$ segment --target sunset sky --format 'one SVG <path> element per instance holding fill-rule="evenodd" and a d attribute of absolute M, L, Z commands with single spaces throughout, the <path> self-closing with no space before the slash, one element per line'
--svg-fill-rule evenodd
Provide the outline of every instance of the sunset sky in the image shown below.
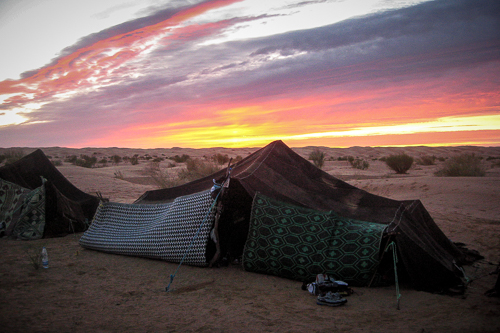
<path fill-rule="evenodd" d="M 309 0 L 205 0 L 130 0 L 1 0 L 0 8 L 0 147 L 129 147 L 133 148 L 178 147 L 260 147 L 278 139 L 290 146 L 328 146 L 332 147 L 425 145 L 430 146 L 467 145 L 500 146 L 500 1 L 496 0 Z"/>

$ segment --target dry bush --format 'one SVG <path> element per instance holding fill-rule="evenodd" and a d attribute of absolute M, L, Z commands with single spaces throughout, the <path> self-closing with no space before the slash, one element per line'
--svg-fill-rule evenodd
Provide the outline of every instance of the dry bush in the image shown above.
<path fill-rule="evenodd" d="M 452 157 L 445 162 L 443 168 L 439 170 L 435 173 L 436 176 L 457 177 L 480 177 L 485 176 L 485 170 L 481 163 L 481 159 L 473 154 L 463 154 L 456 156 Z"/>
<path fill-rule="evenodd" d="M 405 174 L 412 167 L 414 159 L 410 156 L 404 153 L 403 153 L 395 155 L 391 155 L 385 159 L 387 166 L 393 170 L 398 174 Z"/>
<path fill-rule="evenodd" d="M 118 155 L 113 155 L 112 157 L 111 155 L 111 160 L 114 165 L 116 165 L 120 163 L 121 161 L 122 163 L 122 157 Z"/>
<path fill-rule="evenodd" d="M 212 158 L 215 162 L 216 163 L 220 165 L 224 165 L 228 163 L 230 159 L 228 155 L 226 154 L 217 153 L 212 156 Z"/>
<path fill-rule="evenodd" d="M 189 159 L 186 163 L 186 169 L 181 170 L 179 173 L 179 178 L 183 181 L 188 182 L 207 176 L 216 172 L 220 170 L 222 167 L 213 162 L 200 159 Z"/>
<path fill-rule="evenodd" d="M 5 165 L 13 163 L 25 156 L 25 151 L 21 148 L 10 148 L 6 150 L 4 154 L 0 155 L 0 163 L 1 163 L 5 161 Z"/>
<path fill-rule="evenodd" d="M 177 163 L 183 163 L 190 159 L 190 156 L 186 154 L 184 154 L 180 156 L 178 155 L 171 157 L 168 158 L 170 159 Z"/>
<path fill-rule="evenodd" d="M 369 167 L 369 162 L 363 159 L 356 158 L 355 160 L 354 157 L 351 161 L 351 159 L 348 160 L 352 167 L 357 169 L 364 170 L 368 169 Z"/>
<path fill-rule="evenodd" d="M 135 165 L 139 164 L 139 156 L 140 155 L 136 154 L 130 158 L 129 161 L 132 165 Z"/>
<path fill-rule="evenodd" d="M 97 162 L 97 158 L 94 156 L 91 157 L 87 155 L 80 155 L 80 158 L 78 158 L 72 164 L 83 167 L 88 168 L 93 168 Z"/>
<path fill-rule="evenodd" d="M 162 169 L 159 162 L 155 161 L 151 161 L 145 166 L 144 170 L 144 174 L 152 178 L 152 179 L 159 188 L 168 188 L 176 186 L 181 184 L 182 182 L 178 179 L 178 175 L 171 171 L 166 169 Z"/>
<path fill-rule="evenodd" d="M 415 161 L 417 162 L 416 163 L 420 165 L 428 166 L 431 165 L 435 165 L 436 157 L 437 156 L 431 156 L 425 155 L 427 156 L 423 156 Z"/>
<path fill-rule="evenodd" d="M 318 149 L 316 149 L 312 151 L 309 156 L 309 160 L 312 160 L 314 165 L 318 168 L 321 169 L 322 169 L 323 166 L 326 159 L 326 154 L 320 150 Z"/>
<path fill-rule="evenodd" d="M 198 159 L 193 159 L 189 158 L 186 162 L 186 167 L 178 172 L 170 170 L 167 168 L 161 168 L 159 162 L 151 161 L 153 162 L 148 163 L 144 170 L 144 174 L 145 174 L 152 178 L 159 188 L 167 188 L 177 186 L 212 174 L 222 169 L 215 162 Z"/>

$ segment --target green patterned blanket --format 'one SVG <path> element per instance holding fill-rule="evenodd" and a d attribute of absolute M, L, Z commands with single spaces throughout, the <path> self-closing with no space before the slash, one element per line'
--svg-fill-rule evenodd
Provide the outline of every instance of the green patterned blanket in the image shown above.
<path fill-rule="evenodd" d="M 45 188 L 44 184 L 36 189 L 32 190 L 27 189 L 10 182 L 0 179 L 0 223 L 2 226 L 2 231 L 8 236 L 19 239 L 29 240 L 42 238 L 44 233 L 45 223 Z"/>
<path fill-rule="evenodd" d="M 269 274 L 301 281 L 313 280 L 317 274 L 324 273 L 354 285 L 368 285 L 375 272 L 379 259 L 380 242 L 386 226 L 381 224 L 358 221 L 341 217 L 333 212 L 321 212 L 288 204 L 269 198 L 257 193 L 253 203 L 249 232 L 243 256 L 243 265 L 245 270 L 255 272 Z"/>

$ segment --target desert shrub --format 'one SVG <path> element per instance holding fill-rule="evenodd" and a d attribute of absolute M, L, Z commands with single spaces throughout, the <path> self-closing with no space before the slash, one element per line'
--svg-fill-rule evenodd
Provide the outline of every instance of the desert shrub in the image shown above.
<path fill-rule="evenodd" d="M 78 158 L 76 155 L 71 155 L 66 157 L 65 162 L 71 163 L 72 164 L 76 164 L 76 162 Z"/>
<path fill-rule="evenodd" d="M 130 164 L 135 165 L 139 164 L 139 155 L 136 154 L 130 158 L 129 159 Z"/>
<path fill-rule="evenodd" d="M 437 156 L 431 156 L 425 155 L 427 156 L 423 156 L 416 160 L 416 163 L 420 165 L 428 166 L 431 165 L 435 165 L 436 157 Z"/>
<path fill-rule="evenodd" d="M 348 158 L 350 157 L 346 156 L 340 156 L 336 159 L 339 161 L 348 161 Z"/>
<path fill-rule="evenodd" d="M 182 183 L 177 174 L 172 173 L 167 170 L 161 170 L 159 162 L 152 161 L 147 164 L 144 170 L 145 174 L 151 177 L 155 184 L 160 188 L 168 188 L 183 184 Z"/>
<path fill-rule="evenodd" d="M 224 155 L 220 153 L 219 153 L 212 155 L 212 160 L 213 158 L 214 162 L 220 165 L 224 165 L 228 163 L 229 162 L 229 158 L 227 154 Z"/>
<path fill-rule="evenodd" d="M 60 160 L 53 160 L 51 161 L 54 166 L 62 166 L 63 164 L 64 163 Z"/>
<path fill-rule="evenodd" d="M 116 179 L 120 179 L 123 180 L 124 178 L 124 177 L 123 173 L 119 170 L 118 170 L 114 172 L 114 176 Z"/>
<path fill-rule="evenodd" d="M 398 174 L 405 174 L 412 166 L 414 161 L 413 157 L 410 156 L 404 153 L 399 153 L 401 154 L 391 155 L 387 157 L 386 156 L 385 162 L 389 168 L 393 170 Z"/>
<path fill-rule="evenodd" d="M 369 162 L 365 160 L 357 158 L 355 159 L 349 160 L 349 162 L 353 168 L 359 169 L 361 170 L 365 170 L 369 168 Z"/>
<path fill-rule="evenodd" d="M 318 168 L 322 168 L 324 164 L 326 158 L 326 154 L 318 149 L 316 149 L 312 151 L 309 156 L 309 160 L 312 160 L 314 165 Z"/>
<path fill-rule="evenodd" d="M 163 161 L 163 158 L 159 157 L 154 157 L 153 160 L 153 162 L 159 163 Z"/>
<path fill-rule="evenodd" d="M 25 156 L 24 150 L 21 148 L 10 148 L 6 150 L 4 154 L 0 155 L 0 163 L 4 162 L 5 160 L 5 164 L 10 164 L 15 162 Z"/>
<path fill-rule="evenodd" d="M 122 157 L 118 155 L 113 155 L 112 157 L 111 155 L 111 160 L 114 165 L 116 165 L 120 163 L 122 161 Z"/>
<path fill-rule="evenodd" d="M 234 158 L 233 162 L 236 163 L 242 160 L 243 159 L 242 156 L 238 155 Z"/>
<path fill-rule="evenodd" d="M 97 162 L 97 158 L 94 156 L 91 157 L 87 155 L 81 155 L 80 158 L 75 159 L 77 160 L 72 164 L 79 166 L 87 168 L 90 168 L 94 167 Z"/>
<path fill-rule="evenodd" d="M 477 157 L 473 154 L 462 154 L 460 155 L 454 156 L 447 160 L 444 164 L 443 168 L 437 171 L 435 174 L 437 176 L 458 177 L 459 176 L 476 177 L 485 176 L 485 170 L 481 163 L 481 159 Z"/>
<path fill-rule="evenodd" d="M 103 167 L 107 166 L 108 160 L 105 158 L 103 158 L 97 162 Z"/>
<path fill-rule="evenodd" d="M 169 158 L 177 163 L 184 163 L 191 158 L 189 157 L 191 156 L 184 154 L 182 156 L 176 155 L 172 157 Z"/>
<path fill-rule="evenodd" d="M 42 258 L 41 254 L 43 246 L 39 245 L 40 246 L 32 245 L 31 244 L 24 247 L 24 251 L 29 260 L 30 263 L 35 270 L 38 270 L 42 265 Z"/>
<path fill-rule="evenodd" d="M 207 176 L 220 170 L 220 166 L 219 166 L 212 162 L 200 159 L 188 159 L 186 162 L 186 168 L 179 172 L 179 178 L 187 182 L 191 181 Z"/>
<path fill-rule="evenodd" d="M 209 175 L 220 170 L 220 167 L 212 160 L 208 161 L 200 159 L 194 159 L 188 158 L 186 161 L 186 167 L 178 172 L 167 170 L 175 166 L 175 164 L 170 163 L 167 168 L 162 169 L 159 162 L 150 161 L 144 170 L 144 174 L 149 175 L 159 188 L 167 188 L 180 185 L 192 181 Z"/>

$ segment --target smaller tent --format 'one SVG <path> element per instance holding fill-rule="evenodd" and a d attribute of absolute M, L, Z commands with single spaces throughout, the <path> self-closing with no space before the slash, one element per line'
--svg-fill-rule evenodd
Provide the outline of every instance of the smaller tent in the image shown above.
<path fill-rule="evenodd" d="M 26 197 L 13 198 L 12 195 L 17 192 L 30 193 L 31 200 L 38 198 L 38 212 L 30 217 L 39 221 L 43 218 L 45 222 L 42 232 L 45 238 L 65 235 L 69 233 L 85 231 L 93 217 L 100 201 L 98 197 L 86 193 L 75 187 L 51 162 L 42 151 L 39 149 L 11 164 L 0 167 L 0 178 L 2 182 L 2 186 L 10 190 L 0 195 L 0 200 L 4 200 L 1 206 L 3 217 L 8 215 L 12 218 L 18 215 L 11 215 L 7 212 L 19 211 L 21 205 Z M 18 185 L 15 190 L 12 184 Z"/>

